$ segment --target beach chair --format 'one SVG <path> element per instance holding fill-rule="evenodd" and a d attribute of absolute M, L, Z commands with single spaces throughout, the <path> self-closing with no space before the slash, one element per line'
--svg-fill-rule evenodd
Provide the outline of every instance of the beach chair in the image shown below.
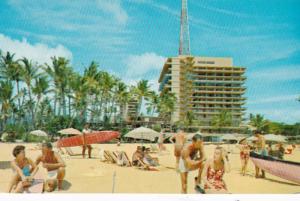
<path fill-rule="evenodd" d="M 72 147 L 66 147 L 64 148 L 66 152 L 69 156 L 79 156 L 83 154 L 79 153 L 81 154 L 77 153 L 75 154 L 71 148 Z"/>
<path fill-rule="evenodd" d="M 107 162 L 113 163 L 117 163 L 117 158 L 111 151 L 105 150 L 104 152 L 104 156 Z"/>
<path fill-rule="evenodd" d="M 118 152 L 117 150 L 117 152 L 113 152 L 114 156 L 115 155 L 117 159 L 117 164 L 121 166 L 125 166 L 130 167 L 132 166 L 131 161 L 130 161 L 128 156 L 126 152 L 122 151 Z M 125 161 L 125 165 L 124 163 Z"/>

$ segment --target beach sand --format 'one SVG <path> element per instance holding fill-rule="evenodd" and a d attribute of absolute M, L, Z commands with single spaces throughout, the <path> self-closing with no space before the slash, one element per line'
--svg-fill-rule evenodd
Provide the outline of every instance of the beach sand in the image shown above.
<path fill-rule="evenodd" d="M 148 171 L 142 170 L 132 167 L 120 167 L 114 164 L 105 163 L 100 161 L 98 156 L 99 148 L 113 151 L 118 150 L 126 151 L 129 157 L 131 157 L 138 144 L 123 144 L 119 147 L 114 144 L 101 144 L 97 145 L 93 145 L 93 159 L 84 159 L 80 156 L 76 156 L 68 157 L 63 155 L 66 165 L 66 177 L 64 183 L 64 190 L 60 193 L 112 193 L 113 187 L 113 178 L 115 173 L 115 182 L 114 193 L 180 193 L 181 189 L 180 176 L 174 169 L 175 163 L 175 158 L 173 154 L 173 145 L 170 144 L 166 145 L 169 153 L 157 154 L 152 155 L 159 157 L 161 166 L 158 171 Z M 224 148 L 231 150 L 231 154 L 229 155 L 231 166 L 231 172 L 224 175 L 224 179 L 227 185 L 229 192 L 240 194 L 250 194 L 254 193 L 259 194 L 272 194 L 276 193 L 291 194 L 300 192 L 300 186 L 292 182 L 284 180 L 266 173 L 266 179 L 255 179 L 254 174 L 254 167 L 251 161 L 249 161 L 247 176 L 240 175 L 240 162 L 238 149 L 233 145 L 223 145 Z M 0 192 L 5 192 L 12 174 L 12 170 L 10 168 L 0 164 Z M 14 158 L 11 153 L 13 148 L 16 144 L 8 144 L 0 143 L 0 161 L 10 161 Z M 36 144 L 25 144 L 26 148 L 26 155 L 34 160 L 42 152 L 39 150 L 31 150 Z M 198 172 L 194 171 L 189 174 L 188 183 L 188 193 L 194 193 L 194 178 Z M 300 150 L 298 147 L 291 156 L 286 154 L 285 159 L 300 162 Z M 205 145 L 205 151 L 208 158 L 212 156 L 215 145 Z M 81 147 L 71 148 L 76 153 L 81 153 Z"/>

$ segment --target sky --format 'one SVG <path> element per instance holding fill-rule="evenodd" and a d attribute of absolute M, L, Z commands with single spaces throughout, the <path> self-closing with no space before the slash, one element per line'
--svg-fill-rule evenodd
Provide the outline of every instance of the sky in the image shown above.
<path fill-rule="evenodd" d="M 178 56 L 181 0 L 91 0 L 87 1 L 75 0 L 0 0 L 0 50 L 15 52 L 17 57 L 26 57 L 42 64 L 50 61 L 51 56 L 64 56 L 70 60 L 76 71 L 82 73 L 85 67 L 92 61 L 96 61 L 99 65 L 101 70 L 105 70 L 118 76 L 128 83 L 133 84 L 142 79 L 148 79 L 153 89 L 158 90 L 158 78 L 166 57 Z M 245 0 L 241 1 L 231 0 L 188 0 L 188 7 L 192 56 L 232 57 L 235 66 L 243 66 L 247 68 L 246 94 L 247 100 L 247 113 L 263 114 L 268 120 L 290 123 L 300 122 L 300 102 L 296 102 L 300 94 L 300 0 Z"/>

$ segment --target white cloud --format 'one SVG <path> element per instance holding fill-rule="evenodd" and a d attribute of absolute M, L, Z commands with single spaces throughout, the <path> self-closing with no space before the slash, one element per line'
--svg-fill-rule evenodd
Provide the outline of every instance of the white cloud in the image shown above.
<path fill-rule="evenodd" d="M 123 62 L 125 63 L 127 67 L 126 76 L 133 78 L 138 78 L 136 77 L 143 79 L 142 76 L 149 78 L 149 74 L 146 73 L 150 73 L 154 71 L 159 71 L 161 70 L 166 59 L 165 57 L 155 54 L 157 53 L 146 53 L 139 55 L 131 55 Z"/>
<path fill-rule="evenodd" d="M 103 0 L 98 0 L 98 8 L 105 12 L 110 13 L 115 19 L 116 20 L 121 24 L 125 25 L 128 19 L 128 15 L 125 9 L 123 9 L 121 5 L 121 1 L 119 0 L 109 0 L 101 1 Z"/>
<path fill-rule="evenodd" d="M 22 40 L 15 40 L 2 34 L 0 34 L 0 49 L 4 52 L 8 51 L 16 54 L 16 58 L 18 58 L 25 57 L 41 64 L 47 62 L 47 63 L 51 62 L 51 57 L 55 56 L 59 56 L 64 57 L 70 60 L 72 59 L 72 54 L 70 50 L 61 45 L 57 45 L 56 47 L 50 47 L 46 44 L 38 43 L 34 44 L 30 44 L 24 37 Z"/>

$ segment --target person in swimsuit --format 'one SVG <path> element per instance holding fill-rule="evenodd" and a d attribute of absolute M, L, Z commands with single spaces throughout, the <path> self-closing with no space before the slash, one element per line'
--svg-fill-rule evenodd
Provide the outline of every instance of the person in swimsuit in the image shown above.
<path fill-rule="evenodd" d="M 153 158 L 150 154 L 150 148 L 146 148 L 144 153 L 143 162 L 148 165 L 150 166 L 154 166 L 154 167 L 159 165 L 159 161 L 158 158 L 154 157 Z"/>
<path fill-rule="evenodd" d="M 26 157 L 25 152 L 25 147 L 21 145 L 17 145 L 13 150 L 13 156 L 16 158 L 11 162 L 11 166 L 13 170 L 14 174 L 10 183 L 9 186 L 8 192 L 21 193 L 27 188 L 31 186 L 33 180 L 33 176 L 34 176 L 38 169 L 34 163 L 31 159 Z"/>
<path fill-rule="evenodd" d="M 245 176 L 247 169 L 248 162 L 250 157 L 250 147 L 247 143 L 246 139 L 242 139 L 238 145 L 239 150 L 240 148 L 240 152 L 241 168 L 242 166 L 241 170 L 241 174 L 244 176 Z"/>
<path fill-rule="evenodd" d="M 204 165 L 205 158 L 203 140 L 201 135 L 197 134 L 195 135 L 194 135 L 192 139 L 192 143 L 184 146 L 182 150 L 180 159 L 179 160 L 179 166 L 178 166 L 181 178 L 182 192 L 183 193 L 187 193 L 187 185 L 188 173 L 189 171 L 198 170 L 198 177 L 194 178 L 196 179 L 196 186 L 201 184 L 201 176 Z"/>
<path fill-rule="evenodd" d="M 263 135 L 262 135 L 260 131 L 256 131 L 255 134 L 256 139 L 257 137 L 256 146 L 256 152 L 261 155 L 264 156 L 268 156 L 268 153 L 266 147 L 265 139 Z M 259 167 L 255 166 L 255 177 L 258 178 L 265 178 L 265 171 L 263 170 L 261 170 L 262 173 L 260 177 L 259 173 L 260 171 Z"/>
<path fill-rule="evenodd" d="M 176 166 L 175 166 L 177 171 L 178 171 L 178 167 L 180 158 L 181 156 L 181 152 L 186 142 L 186 137 L 184 132 L 181 128 L 178 133 L 177 133 L 173 136 L 170 138 L 170 140 L 174 145 L 174 154 L 176 158 Z"/>
<path fill-rule="evenodd" d="M 85 152 L 87 148 L 88 150 L 88 154 L 89 158 L 91 158 L 92 148 L 92 146 L 91 145 L 87 145 L 86 142 L 86 134 L 91 132 L 91 130 L 89 128 L 89 124 L 85 124 L 84 129 L 82 131 L 82 135 L 83 133 L 82 138 L 83 142 L 82 151 L 82 157 L 85 158 Z"/>
<path fill-rule="evenodd" d="M 223 194 L 228 193 L 228 191 L 225 183 L 223 179 L 224 172 L 225 173 L 231 172 L 230 171 L 230 166 L 226 151 L 221 147 L 216 147 L 214 152 L 214 156 L 213 158 L 208 160 L 205 164 L 203 175 L 204 191 L 208 194 L 214 194 L 218 193 Z"/>
<path fill-rule="evenodd" d="M 65 168 L 66 166 L 60 155 L 52 150 L 52 144 L 50 143 L 43 143 L 42 146 L 42 155 L 39 156 L 36 161 L 36 165 L 39 165 L 39 163 L 42 163 L 44 168 L 47 170 L 48 180 L 47 178 L 45 189 L 50 192 L 54 191 L 57 183 L 58 187 L 58 190 L 62 190 L 62 186 L 63 180 L 65 176 Z"/>
<path fill-rule="evenodd" d="M 143 160 L 144 155 L 143 150 L 141 146 L 137 146 L 137 150 L 133 153 L 132 160 L 132 165 L 135 166 L 140 166 L 141 164 L 140 165 L 140 160 Z"/>

